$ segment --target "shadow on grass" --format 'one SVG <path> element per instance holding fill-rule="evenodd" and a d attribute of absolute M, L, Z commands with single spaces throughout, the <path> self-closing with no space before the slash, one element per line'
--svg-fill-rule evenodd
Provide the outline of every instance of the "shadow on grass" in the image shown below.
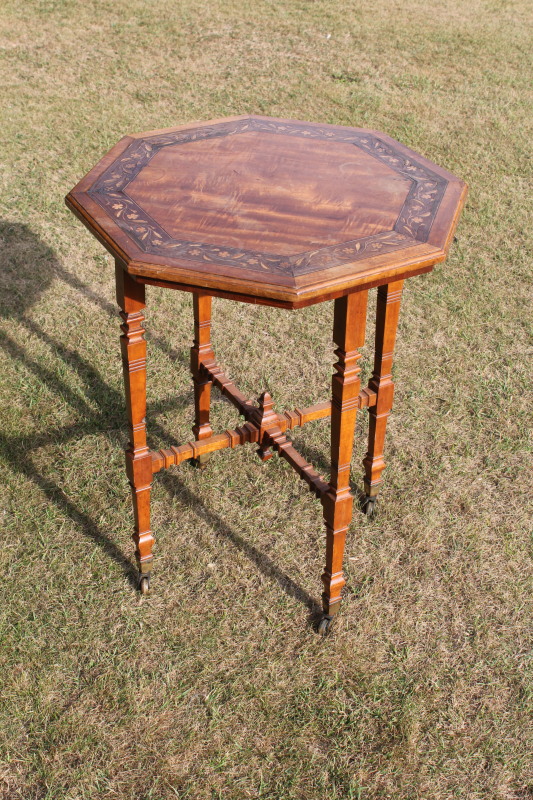
<path fill-rule="evenodd" d="M 178 496 L 185 505 L 192 506 L 195 510 L 196 514 L 212 528 L 216 534 L 221 534 L 248 557 L 267 578 L 275 580 L 283 591 L 303 604 L 310 610 L 312 616 L 308 621 L 314 624 L 322 613 L 320 604 L 301 587 L 292 580 L 286 573 L 282 572 L 270 558 L 248 542 L 225 522 L 223 518 L 208 508 L 182 483 L 174 472 L 167 471 L 162 474 L 159 480 L 171 496 Z"/>
<path fill-rule="evenodd" d="M 0 344 L 9 355 L 23 365 L 54 393 L 62 397 L 84 420 L 53 431 L 32 435 L 30 439 L 23 436 L 0 436 L 0 450 L 11 467 L 30 480 L 99 547 L 123 569 L 125 575 L 133 586 L 137 586 L 137 571 L 134 565 L 87 513 L 74 503 L 58 484 L 39 472 L 32 461 L 31 451 L 46 445 L 56 445 L 91 434 L 125 428 L 124 396 L 104 381 L 98 371 L 74 349 L 51 336 L 25 314 L 38 301 L 54 279 L 65 282 L 107 314 L 117 318 L 117 340 L 118 336 L 118 314 L 115 306 L 62 267 L 52 250 L 24 224 L 0 222 L 0 315 L 15 320 L 47 345 L 58 358 L 75 370 L 83 384 L 86 399 L 71 389 L 55 373 L 35 360 L 8 333 L 0 332 Z M 282 590 L 306 606 L 310 611 L 309 624 L 315 624 L 320 612 L 320 604 L 277 567 L 266 555 L 250 544 L 188 489 L 175 475 L 165 472 L 160 479 L 167 490 L 181 497 L 215 532 L 224 536 L 243 552 L 265 576 L 276 581 Z M 188 354 L 175 350 L 164 339 L 146 334 L 151 346 L 159 349 L 173 360 L 188 368 Z M 174 397 L 150 404 L 149 411 L 153 414 L 163 410 L 185 408 L 191 401 L 192 392 L 180 397 Z M 150 430 L 161 439 L 170 439 L 164 429 L 156 423 L 150 423 Z M 99 411 L 95 412 L 88 401 L 98 405 Z"/>
<path fill-rule="evenodd" d="M 137 571 L 132 563 L 87 514 L 76 505 L 55 482 L 40 473 L 33 464 L 30 456 L 25 454 L 16 439 L 1 436 L 0 441 L 0 451 L 8 464 L 17 471 L 35 484 L 43 493 L 47 499 L 55 504 L 59 510 L 67 516 L 82 530 L 83 534 L 99 546 L 106 555 L 112 559 L 121 567 L 132 586 L 137 587 Z"/>

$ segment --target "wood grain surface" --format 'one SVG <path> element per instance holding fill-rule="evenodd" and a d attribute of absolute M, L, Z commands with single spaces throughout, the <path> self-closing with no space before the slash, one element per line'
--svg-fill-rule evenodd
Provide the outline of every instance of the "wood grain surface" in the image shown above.
<path fill-rule="evenodd" d="M 162 148 L 127 186 L 125 192 L 173 238 L 228 246 L 262 253 L 292 255 L 392 230 L 413 183 L 353 145 L 333 142 L 326 148 L 322 141 L 308 140 L 303 148 L 301 140 L 268 133 L 250 132 L 237 136 L 217 138 Z"/>
<path fill-rule="evenodd" d="M 188 290 L 206 289 L 239 299 L 297 307 L 424 272 L 444 258 L 466 195 L 466 184 L 384 134 L 374 131 L 252 116 L 233 118 L 126 137 L 67 195 L 67 203 L 133 276 L 145 281 L 160 281 Z"/>

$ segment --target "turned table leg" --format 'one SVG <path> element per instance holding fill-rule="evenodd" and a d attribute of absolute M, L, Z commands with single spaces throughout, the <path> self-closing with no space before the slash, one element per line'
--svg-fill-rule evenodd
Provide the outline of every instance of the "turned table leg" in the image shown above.
<path fill-rule="evenodd" d="M 368 385 L 377 393 L 376 405 L 369 409 L 369 436 L 368 451 L 363 461 L 365 472 L 364 486 L 366 495 L 364 509 L 367 516 L 372 516 L 385 465 L 383 455 L 387 420 L 393 405 L 394 387 L 392 380 L 392 362 L 402 293 L 403 281 L 397 281 L 378 287 L 377 300 L 374 371 Z"/>
<path fill-rule="evenodd" d="M 142 311 L 145 306 L 145 287 L 134 280 L 117 261 L 116 270 L 116 291 L 117 301 L 121 309 L 120 315 L 123 321 L 121 343 L 124 379 L 130 438 L 126 452 L 126 469 L 132 492 L 135 527 L 133 537 L 135 544 L 135 553 L 140 575 L 139 586 L 143 594 L 148 593 L 153 556 L 152 549 L 154 539 L 150 526 L 150 496 L 152 480 L 152 462 L 146 439 L 146 343 L 144 337 L 144 315 Z"/>
<path fill-rule="evenodd" d="M 340 609 L 342 588 L 345 584 L 342 566 L 346 533 L 352 516 L 353 498 L 350 488 L 350 468 L 360 384 L 358 360 L 361 354 L 356 350 L 364 344 L 368 291 L 364 290 L 335 300 L 333 338 L 338 347 L 335 353 L 338 357 L 332 382 L 331 441 L 331 475 L 329 489 L 322 497 L 323 510 L 326 527 L 326 566 L 322 578 L 324 589 L 322 597 L 325 616 L 320 625 L 321 632 L 325 632 L 333 615 Z"/>
<path fill-rule="evenodd" d="M 194 387 L 195 423 L 192 429 L 196 439 L 200 441 L 214 435 L 210 423 L 210 407 L 212 382 L 202 368 L 203 364 L 213 365 L 215 361 L 210 339 L 211 329 L 211 314 L 212 296 L 196 291 L 193 295 L 194 330 L 194 342 L 191 351 L 190 363 Z M 205 454 L 196 459 L 191 459 L 192 464 L 204 469 L 210 454 Z"/>

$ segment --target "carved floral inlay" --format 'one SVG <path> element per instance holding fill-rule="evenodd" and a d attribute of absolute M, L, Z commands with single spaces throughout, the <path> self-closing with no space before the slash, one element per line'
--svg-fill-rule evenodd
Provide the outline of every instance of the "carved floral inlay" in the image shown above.
<path fill-rule="evenodd" d="M 109 168 L 104 171 L 89 191 L 90 195 L 137 245 L 144 252 L 159 256 L 245 268 L 250 270 L 296 276 L 352 262 L 366 256 L 395 251 L 426 241 L 448 182 L 426 166 L 402 154 L 373 134 L 257 119 L 247 119 L 156 135 L 132 142 Z M 411 181 L 411 188 L 392 230 L 291 256 L 283 256 L 173 238 L 126 193 L 127 186 L 162 147 L 223 136 L 235 135 L 247 131 L 260 131 L 282 135 L 325 140 L 353 144 Z"/>

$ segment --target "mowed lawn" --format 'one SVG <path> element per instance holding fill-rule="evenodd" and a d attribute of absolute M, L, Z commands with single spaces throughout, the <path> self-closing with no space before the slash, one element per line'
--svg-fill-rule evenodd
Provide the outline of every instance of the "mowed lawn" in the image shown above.
<path fill-rule="evenodd" d="M 1 412 L 0 796 L 5 800 L 242 800 L 526 800 L 533 797 L 531 662 L 531 353 L 531 9 L 529 0 L 342 2 L 338 0 L 128 0 L 3 0 L 1 16 L 0 282 Z M 447 263 L 406 284 L 395 365 L 396 401 L 388 432 L 385 481 L 375 520 L 356 513 L 347 539 L 345 602 L 332 634 L 321 639 L 314 630 L 325 544 L 320 505 L 286 464 L 275 458 L 262 465 L 251 446 L 215 454 L 204 473 L 185 464 L 156 477 L 152 501 L 157 560 L 149 599 L 134 590 L 132 516 L 122 454 L 126 432 L 112 260 L 64 206 L 63 196 L 123 134 L 245 112 L 381 129 L 467 181 L 471 192 Z M 214 300 L 214 339 L 220 361 L 247 397 L 269 388 L 280 411 L 328 399 L 333 361 L 332 302 L 292 312 Z M 191 439 L 192 393 L 187 364 L 192 335 L 191 296 L 148 289 L 149 425 L 151 446 L 167 446 Z M 303 454 L 328 474 L 328 422 L 312 423 L 293 437 Z M 367 417 L 360 413 L 353 460 L 354 489 L 361 488 Z M 215 393 L 213 416 L 217 432 L 240 423 L 233 409 Z M 363 376 L 369 375 L 373 333 L 370 321 Z"/>

